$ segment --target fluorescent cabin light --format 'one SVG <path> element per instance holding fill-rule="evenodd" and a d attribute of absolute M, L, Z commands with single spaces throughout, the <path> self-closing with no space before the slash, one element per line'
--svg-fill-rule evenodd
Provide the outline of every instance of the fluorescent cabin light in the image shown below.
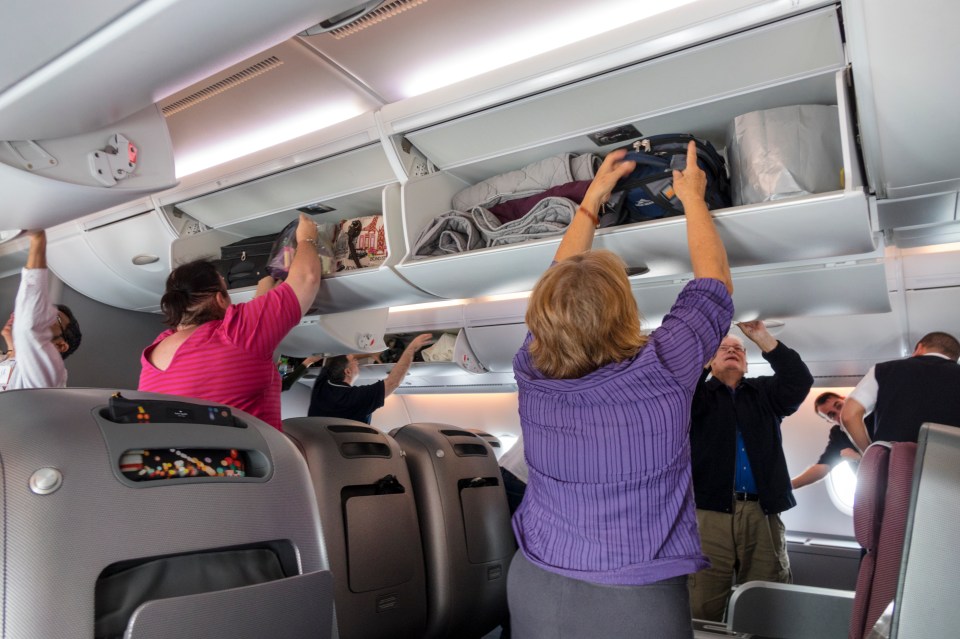
<path fill-rule="evenodd" d="M 549 10 L 545 10 L 544 21 L 528 31 L 512 34 L 499 40 L 487 41 L 483 47 L 464 51 L 457 56 L 445 51 L 440 63 L 427 69 L 421 70 L 411 77 L 405 85 L 404 92 L 406 97 L 416 96 L 568 45 L 691 3 L 697 0 L 669 0 L 658 2 L 639 3 L 634 0 L 627 0 L 598 6 L 585 2 L 582 11 L 577 14 L 550 21 L 548 16 Z"/>
<path fill-rule="evenodd" d="M 339 123 L 361 114 L 366 110 L 363 106 L 349 103 L 334 105 L 328 105 L 299 113 L 280 121 L 271 123 L 267 126 L 232 137 L 220 143 L 176 159 L 176 177 L 180 178 L 213 167 Z"/>
<path fill-rule="evenodd" d="M 462 299 L 456 299 L 454 300 L 450 300 L 417 304 L 390 307 L 388 312 L 392 313 L 416 311 L 455 306 L 463 304 L 466 301 Z"/>

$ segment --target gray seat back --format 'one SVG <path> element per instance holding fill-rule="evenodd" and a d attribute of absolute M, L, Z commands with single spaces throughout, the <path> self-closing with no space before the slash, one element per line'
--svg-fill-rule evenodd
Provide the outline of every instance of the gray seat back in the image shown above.
<path fill-rule="evenodd" d="M 475 434 L 450 425 L 430 423 L 418 423 L 405 426 L 392 432 L 405 454 L 414 488 L 423 538 L 427 575 L 428 621 L 427 638 L 454 637 L 459 639 L 482 636 L 502 623 L 507 616 L 506 579 L 509 564 L 516 547 L 511 528 L 507 501 L 495 455 L 487 442 Z"/>
<path fill-rule="evenodd" d="M 327 532 L 326 545 L 334 582 L 337 620 L 341 639 L 368 639 L 422 636 L 426 626 L 426 587 L 420 532 L 410 477 L 398 443 L 392 438 L 361 422 L 326 417 L 308 417 L 284 420 L 284 432 L 301 448 L 310 469 L 321 519 Z"/>
<path fill-rule="evenodd" d="M 102 414 L 112 391 L 99 389 L 37 389 L 0 393 L 0 472 L 3 510 L 0 597 L 5 637 L 58 637 L 125 636 L 136 639 L 165 636 L 195 619 L 196 628 L 229 627 L 231 637 L 259 638 L 265 625 L 284 638 L 331 637 L 334 631 L 332 582 L 324 555 L 322 533 L 307 468 L 295 447 L 279 431 L 240 411 L 234 411 L 244 427 L 189 423 L 114 423 Z M 150 450 L 160 453 L 171 449 L 208 451 L 211 466 L 234 449 L 246 460 L 247 476 L 203 476 L 134 481 L 120 469 L 130 465 L 131 451 Z M 159 596 L 139 576 L 163 574 L 162 564 L 189 566 L 193 573 L 178 580 L 163 576 Z M 125 390 L 127 398 L 197 401 Z M 236 566 L 224 557 L 254 558 L 250 565 Z M 130 587 L 116 588 L 112 597 L 109 584 L 126 579 Z M 132 611 L 130 616 L 111 614 L 114 606 Z"/>
<path fill-rule="evenodd" d="M 957 550 L 957 532 L 960 521 L 960 427 L 924 423 L 919 434 L 916 467 L 898 583 L 891 636 L 903 639 L 957 636 L 960 631 L 960 610 L 956 603 L 957 576 L 960 571 L 960 554 Z"/>

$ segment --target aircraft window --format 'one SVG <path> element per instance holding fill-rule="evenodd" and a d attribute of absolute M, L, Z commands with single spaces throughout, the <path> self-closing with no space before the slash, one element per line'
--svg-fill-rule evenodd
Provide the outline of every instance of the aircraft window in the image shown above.
<path fill-rule="evenodd" d="M 849 461 L 843 461 L 830 472 L 826 479 L 828 493 L 835 506 L 841 511 L 852 517 L 857 478 L 856 472 L 851 466 Z"/>
<path fill-rule="evenodd" d="M 518 438 L 515 434 L 505 433 L 497 436 L 501 443 L 502 453 L 500 454 L 506 453 L 517 442 Z"/>

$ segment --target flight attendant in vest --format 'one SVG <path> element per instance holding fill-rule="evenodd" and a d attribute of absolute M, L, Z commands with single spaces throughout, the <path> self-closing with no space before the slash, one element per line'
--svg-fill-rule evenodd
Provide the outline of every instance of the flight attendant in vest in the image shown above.
<path fill-rule="evenodd" d="M 871 442 L 864 420 L 865 415 L 872 412 L 874 417 L 874 439 L 878 441 L 894 441 L 917 442 L 920 426 L 926 422 L 960 426 L 960 366 L 960 342 L 952 335 L 942 332 L 932 332 L 919 339 L 912 357 L 880 363 L 871 368 L 846 399 L 841 414 L 842 423 L 849 436 L 862 452 Z"/>

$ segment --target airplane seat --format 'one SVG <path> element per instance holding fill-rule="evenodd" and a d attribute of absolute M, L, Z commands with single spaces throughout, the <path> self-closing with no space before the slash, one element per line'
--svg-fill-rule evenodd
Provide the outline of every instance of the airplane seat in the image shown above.
<path fill-rule="evenodd" d="M 324 541 L 306 463 L 282 433 L 244 412 L 197 404 L 197 400 L 123 390 L 134 417 L 129 424 L 110 410 L 110 389 L 70 389 L 11 390 L 0 394 L 0 496 L 3 509 L 0 596 L 4 637 L 79 637 L 142 639 L 179 634 L 222 637 L 226 627 L 231 637 L 331 637 L 333 633 L 333 586 L 323 550 Z"/>
<path fill-rule="evenodd" d="M 960 566 L 960 553 L 957 549 L 957 531 L 960 520 L 960 447 L 960 427 L 925 422 L 919 431 L 916 466 L 898 587 L 888 636 L 904 639 L 957 636 L 960 625 L 960 608 L 956 604 L 956 581 Z"/>
<path fill-rule="evenodd" d="M 861 563 L 849 631 L 850 639 L 860 639 L 868 636 L 879 618 L 896 594 L 912 488 L 917 445 L 911 442 L 876 442 L 867 448 L 860 464 L 853 512 L 855 537 L 866 552 Z"/>
<path fill-rule="evenodd" d="M 496 458 L 499 460 L 503 453 L 503 449 L 502 444 L 499 438 L 481 429 L 475 429 L 471 428 L 466 430 L 477 435 L 489 443 L 493 450 Z"/>
<path fill-rule="evenodd" d="M 728 630 L 784 639 L 818 639 L 824 636 L 841 636 L 845 630 L 851 639 L 863 639 L 869 635 L 878 619 L 896 595 L 902 550 L 912 487 L 917 444 L 904 442 L 876 442 L 867 448 L 860 463 L 854 506 L 854 530 L 856 539 L 866 551 L 861 564 L 855 591 L 849 591 L 756 581 L 746 583 L 736 588 L 728 606 L 727 624 Z"/>
<path fill-rule="evenodd" d="M 498 464 L 490 445 L 476 434 L 450 425 L 433 423 L 415 423 L 398 428 L 391 433 L 404 451 L 413 484 L 422 534 L 427 580 L 428 617 L 426 637 L 431 639 L 450 638 L 465 639 L 481 637 L 503 623 L 507 617 L 506 580 L 509 564 L 516 549 L 506 497 Z"/>
<path fill-rule="evenodd" d="M 427 607 L 425 571 L 420 531 L 410 476 L 399 444 L 390 437 L 362 422 L 327 417 L 306 417 L 283 420 L 284 433 L 301 449 L 309 467 L 321 519 L 324 524 L 329 563 L 334 577 L 335 607 L 341 639 L 384 639 L 396 637 L 421 637 L 426 629 Z"/>

